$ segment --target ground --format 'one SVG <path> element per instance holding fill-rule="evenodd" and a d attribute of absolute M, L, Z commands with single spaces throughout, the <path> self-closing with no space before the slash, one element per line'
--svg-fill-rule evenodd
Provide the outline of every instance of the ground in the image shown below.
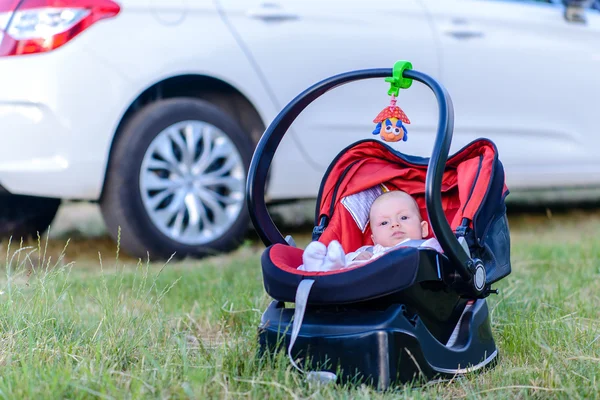
<path fill-rule="evenodd" d="M 317 386 L 306 384 L 284 356 L 261 358 L 256 356 L 256 330 L 261 314 L 270 300 L 263 289 L 259 261 L 263 246 L 250 234 L 245 245 L 231 254 L 204 259 L 149 263 L 120 254 L 117 244 L 105 236 L 99 215 L 86 206 L 76 205 L 63 209 L 53 225 L 51 239 L 21 244 L 3 242 L 0 246 L 0 262 L 5 265 L 5 275 L 0 281 L 0 361 L 3 368 L 0 397 L 7 398 L 312 398 L 394 399 L 399 398 L 597 398 L 600 394 L 600 320 L 598 310 L 600 286 L 600 209 L 510 213 L 513 273 L 497 285 L 501 294 L 489 297 L 493 334 L 500 352 L 499 364 L 492 370 L 461 379 L 397 386 L 383 393 L 363 385 Z M 307 229 L 292 232 L 301 247 L 309 241 Z"/>

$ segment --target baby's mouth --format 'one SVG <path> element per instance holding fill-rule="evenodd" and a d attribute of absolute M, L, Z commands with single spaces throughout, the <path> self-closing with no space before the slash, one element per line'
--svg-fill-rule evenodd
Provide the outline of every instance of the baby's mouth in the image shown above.
<path fill-rule="evenodd" d="M 405 235 L 404 232 L 400 231 L 397 231 L 392 234 L 392 237 L 401 237 Z"/>

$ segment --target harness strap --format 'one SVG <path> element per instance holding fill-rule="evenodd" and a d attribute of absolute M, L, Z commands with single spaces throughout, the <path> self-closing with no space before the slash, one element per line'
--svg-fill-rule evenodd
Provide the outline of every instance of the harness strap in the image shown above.
<path fill-rule="evenodd" d="M 326 371 L 311 371 L 307 373 L 297 365 L 292 356 L 292 349 L 298 336 L 302 324 L 306 309 L 308 298 L 312 287 L 315 281 L 312 279 L 304 279 L 299 284 L 296 292 L 295 301 L 295 310 L 293 320 L 292 330 L 290 342 L 288 348 L 288 356 L 292 364 L 297 370 L 306 375 L 306 380 L 310 382 L 327 383 L 336 381 L 338 377 L 334 373 Z"/>

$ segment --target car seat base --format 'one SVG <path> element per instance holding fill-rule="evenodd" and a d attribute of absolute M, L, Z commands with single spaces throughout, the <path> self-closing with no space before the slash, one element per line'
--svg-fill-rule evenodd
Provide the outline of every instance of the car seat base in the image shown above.
<path fill-rule="evenodd" d="M 491 332 L 489 313 L 485 299 L 478 299 L 465 307 L 452 337 L 445 343 L 441 343 L 431 334 L 418 315 L 411 315 L 403 304 L 392 304 L 384 308 L 372 310 L 358 307 L 308 307 L 299 335 L 292 350 L 292 355 L 305 370 L 318 370 L 334 372 L 342 383 L 366 383 L 384 390 L 394 384 L 423 381 L 460 375 L 494 365 L 498 354 Z M 285 303 L 273 301 L 263 314 L 259 331 L 260 352 L 274 353 L 288 347 L 291 335 L 291 325 L 294 308 L 285 308 Z"/>

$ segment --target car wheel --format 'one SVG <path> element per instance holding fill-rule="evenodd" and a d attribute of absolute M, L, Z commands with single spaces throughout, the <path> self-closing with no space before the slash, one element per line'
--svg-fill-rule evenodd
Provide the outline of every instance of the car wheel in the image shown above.
<path fill-rule="evenodd" d="M 12 237 L 13 241 L 22 239 L 37 238 L 38 233 L 41 236 L 49 227 L 55 216 L 61 203 L 61 199 L 39 197 L 20 195 L 2 195 L 0 198 L 0 238 L 7 238 Z"/>
<path fill-rule="evenodd" d="M 174 254 L 178 258 L 189 256 L 200 257 L 233 249 L 241 243 L 249 227 L 249 218 L 245 201 L 245 182 L 254 146 L 249 137 L 232 118 L 208 102 L 191 98 L 174 98 L 155 102 L 142 109 L 129 120 L 114 144 L 100 205 L 109 232 L 116 238 L 120 226 L 120 243 L 125 252 L 138 257 L 167 258 Z"/>

